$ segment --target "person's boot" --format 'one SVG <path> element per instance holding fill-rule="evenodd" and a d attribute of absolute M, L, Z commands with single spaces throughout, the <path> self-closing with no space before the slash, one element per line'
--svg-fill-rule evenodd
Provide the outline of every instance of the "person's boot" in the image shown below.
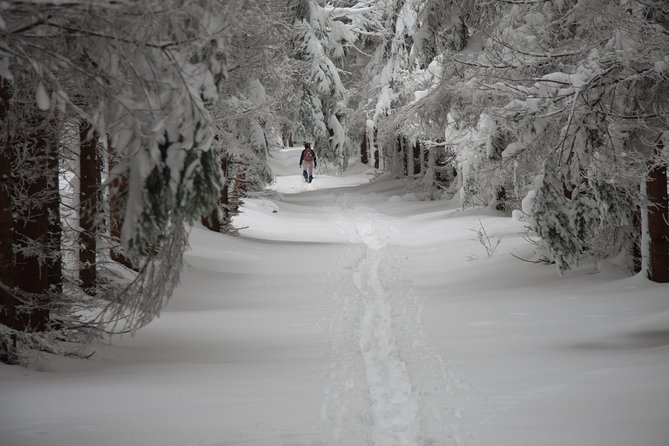
<path fill-rule="evenodd" d="M 303 176 L 306 183 L 308 180 L 308 174 L 306 170 L 303 171 Z"/>
<path fill-rule="evenodd" d="M 308 179 L 308 183 L 311 183 L 313 179 L 313 176 L 311 175 L 309 175 Z"/>

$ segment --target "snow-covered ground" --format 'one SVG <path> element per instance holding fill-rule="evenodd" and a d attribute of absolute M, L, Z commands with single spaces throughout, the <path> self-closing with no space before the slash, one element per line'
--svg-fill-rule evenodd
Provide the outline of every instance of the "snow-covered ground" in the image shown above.
<path fill-rule="evenodd" d="M 236 238 L 194 227 L 181 284 L 160 318 L 134 336 L 116 339 L 89 360 L 57 359 L 37 363 L 31 368 L 0 366 L 0 446 L 92 446 L 355 445 L 662 446 L 669 444 L 669 287 L 626 275 L 613 265 L 605 265 L 598 274 L 590 265 L 559 278 L 555 267 L 517 260 L 532 257 L 532 248 L 523 238 L 523 223 L 484 210 L 459 210 L 444 202 L 414 202 L 401 181 L 380 178 L 370 184 L 371 173 L 354 165 L 351 175 L 341 177 L 316 174 L 313 184 L 304 184 L 297 167 L 298 149 L 286 149 L 273 160 L 278 182 L 261 198 L 249 199 L 235 225 L 245 227 Z M 493 240 L 503 239 L 493 256 L 488 257 L 475 232 L 482 224 Z"/>

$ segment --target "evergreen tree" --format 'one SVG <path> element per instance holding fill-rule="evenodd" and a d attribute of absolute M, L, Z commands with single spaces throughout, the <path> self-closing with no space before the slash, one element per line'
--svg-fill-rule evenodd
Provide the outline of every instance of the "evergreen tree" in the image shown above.
<path fill-rule="evenodd" d="M 2 226 L 3 264 L 1 305 L 8 310 L 0 321 L 2 359 L 12 361 L 27 348 L 62 352 L 67 340 L 78 344 L 108 331 L 112 320 L 119 330 L 133 330 L 151 320 L 159 312 L 177 280 L 185 242 L 184 224 L 211 210 L 220 190 L 221 170 L 211 148 L 213 134 L 209 110 L 216 101 L 223 72 L 221 23 L 209 5 L 201 2 L 176 2 L 173 8 L 154 8 L 152 4 L 99 3 L 94 10 L 87 4 L 74 2 L 66 6 L 44 3 L 27 9 L 12 1 L 3 10 L 0 31 L 4 42 L 0 56 L 3 114 L 7 132 L 2 145 L 2 158 L 16 173 L 2 190 Z M 72 168 L 68 156 L 87 157 L 89 167 L 101 153 L 92 129 L 81 133 L 96 146 L 93 152 L 74 152 L 66 137 L 68 122 L 88 121 L 101 135 L 109 133 L 117 159 L 111 178 L 128 176 L 128 192 L 124 207 L 122 239 L 126 253 L 139 272 L 124 280 L 113 264 L 97 264 L 104 255 L 96 241 L 110 240 L 94 207 L 86 206 L 104 195 L 95 180 L 90 188 L 81 188 L 82 198 L 73 201 L 84 225 L 67 225 L 67 232 L 61 230 L 58 210 L 61 199 L 71 200 L 71 191 L 57 191 L 61 178 L 70 178 L 80 170 Z M 77 251 L 77 231 L 87 236 L 87 257 L 82 264 L 98 277 L 83 284 L 96 298 L 81 295 L 75 269 L 62 269 L 62 259 Z"/>
<path fill-rule="evenodd" d="M 352 143 L 348 142 L 345 127 L 345 120 L 349 113 L 347 102 L 348 92 L 342 81 L 335 61 L 341 61 L 347 54 L 348 48 L 354 47 L 359 35 L 365 33 L 369 28 L 374 26 L 372 18 L 375 8 L 362 4 L 357 4 L 351 7 L 339 7 L 335 6 L 321 7 L 313 0 L 298 0 L 292 6 L 295 33 L 293 37 L 294 53 L 304 80 L 298 88 L 297 100 L 299 104 L 299 126 L 295 132 L 306 139 L 313 138 L 321 158 L 331 160 L 343 168 L 347 165 Z"/>
<path fill-rule="evenodd" d="M 508 123 L 516 131 L 517 142 L 507 150 L 517 155 L 530 149 L 544 161 L 540 186 L 534 202 L 533 226 L 541 236 L 563 271 L 585 257 L 607 258 L 629 249 L 639 238 L 639 228 L 635 226 L 636 204 L 641 203 L 639 178 L 646 176 L 647 167 L 640 159 L 653 157 L 653 142 L 667 129 L 667 121 L 647 110 L 666 110 L 666 76 L 654 67 L 665 58 L 664 51 L 669 43 L 666 34 L 649 22 L 646 8 L 636 3 L 622 10 L 618 2 L 602 2 L 597 8 L 583 4 L 528 6 L 510 11 L 507 27 L 498 39 L 498 54 L 506 54 L 518 64 L 512 71 L 518 78 L 532 73 L 533 83 L 518 82 L 512 87 L 523 94 L 505 106 L 515 120 L 527 123 L 522 127 L 534 129 L 534 135 L 523 136 L 517 124 Z M 550 144 L 538 146 L 534 141 L 544 137 Z M 649 136 L 645 143 L 635 133 Z M 593 36 L 599 45 L 592 45 Z"/>

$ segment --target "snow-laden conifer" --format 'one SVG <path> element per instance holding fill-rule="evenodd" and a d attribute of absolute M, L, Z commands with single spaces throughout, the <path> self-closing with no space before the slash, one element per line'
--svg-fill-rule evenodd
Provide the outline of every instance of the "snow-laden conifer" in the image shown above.
<path fill-rule="evenodd" d="M 346 7 L 335 5 L 321 6 L 313 0 L 301 0 L 294 7 L 294 54 L 303 71 L 305 80 L 300 86 L 300 93 L 298 97 L 300 122 L 298 134 L 307 139 L 313 138 L 322 158 L 333 160 L 338 166 L 345 166 L 348 160 L 349 145 L 344 127 L 344 122 L 349 112 L 346 104 L 348 93 L 342 81 L 337 63 L 342 61 L 351 48 L 360 51 L 356 46 L 360 35 L 367 33 L 373 22 L 372 16 L 377 7 L 362 2 Z"/>
<path fill-rule="evenodd" d="M 65 6 L 42 2 L 29 8 L 12 1 L 3 6 L 2 76 L 15 93 L 7 104 L 8 120 L 12 135 L 12 146 L 31 144 L 34 159 L 51 159 L 46 147 L 63 145 L 55 162 L 48 161 L 32 178 L 45 178 L 57 187 L 59 180 L 48 177 L 55 166 L 61 169 L 61 184 L 78 180 L 69 158 L 81 156 L 76 141 L 69 140 L 64 129 L 80 122 L 93 127 L 80 137 L 95 144 L 88 161 L 105 167 L 113 157 L 114 164 L 101 188 L 78 203 L 67 198 L 72 192 L 69 186 L 53 195 L 32 196 L 54 212 L 62 201 L 70 213 L 84 215 L 84 202 L 110 199 L 118 181 L 126 185 L 116 204 L 122 213 L 124 252 L 132 261 L 135 272 L 125 270 L 107 258 L 107 250 L 119 242 L 105 230 L 102 209 L 110 209 L 109 203 L 95 210 L 92 237 L 102 241 L 91 266 L 72 263 L 77 247 L 70 243 L 83 228 L 74 227 L 66 213 L 58 225 L 51 220 L 49 228 L 37 228 L 30 238 L 41 242 L 39 250 L 27 256 L 24 264 L 42 264 L 45 256 L 63 263 L 63 275 L 48 274 L 49 289 L 39 297 L 39 308 L 31 309 L 32 303 L 23 300 L 27 312 L 38 311 L 47 315 L 38 330 L 20 323 L 26 319 L 2 320 L 1 334 L 3 350 L 20 351 L 23 347 L 62 352 L 63 341 L 83 342 L 88 337 L 115 330 L 133 330 L 156 317 L 177 282 L 186 241 L 184 226 L 212 208 L 221 185 L 221 171 L 211 146 L 213 137 L 210 109 L 217 100 L 224 62 L 221 17 L 205 2 L 150 3 L 102 2 L 93 8 L 87 3 L 74 2 Z M 76 272 L 86 266 L 100 272 L 95 288 L 81 294 Z M 3 306 L 21 299 L 21 282 L 14 287 L 3 279 Z M 5 189 L 17 213 L 26 206 L 18 182 Z M 21 161 L 14 152 L 8 152 L 8 162 L 16 168 Z M 32 109 L 38 109 L 45 117 L 35 126 Z M 2 267 L 16 272 L 18 263 L 7 261 Z M 53 230 L 63 228 L 58 240 L 50 241 Z M 28 135 L 37 131 L 46 143 Z M 13 245 L 15 257 L 21 245 Z"/>

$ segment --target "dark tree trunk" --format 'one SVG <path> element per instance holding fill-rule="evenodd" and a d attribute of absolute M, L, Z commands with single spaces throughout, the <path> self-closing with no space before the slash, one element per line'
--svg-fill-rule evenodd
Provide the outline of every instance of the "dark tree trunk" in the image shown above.
<path fill-rule="evenodd" d="M 225 181 L 221 193 L 220 205 L 223 213 L 223 219 L 222 223 L 225 229 L 226 230 L 231 229 L 231 221 L 233 214 L 230 203 L 230 173 L 231 161 L 229 158 L 223 157 L 221 161 L 221 166 L 224 173 Z"/>
<path fill-rule="evenodd" d="M 223 215 L 223 223 L 226 227 L 230 226 L 232 216 L 230 208 L 229 187 L 229 183 L 226 179 L 221 192 L 221 200 L 220 204 L 222 209 Z"/>
<path fill-rule="evenodd" d="M 403 167 L 402 167 L 406 161 L 405 157 L 403 156 L 402 147 L 402 139 L 401 135 L 397 134 L 396 139 L 396 152 L 397 152 L 395 165 L 396 164 L 401 162 L 400 166 L 398 166 L 397 165 L 395 174 L 398 175 L 403 171 Z"/>
<path fill-rule="evenodd" d="M 368 148 L 368 139 L 366 134 L 363 134 L 362 141 L 360 147 L 360 151 L 361 163 L 365 165 L 369 163 Z"/>
<path fill-rule="evenodd" d="M 401 145 L 403 153 L 403 172 L 405 176 L 409 176 L 409 159 L 412 155 L 411 150 L 409 150 L 410 146 L 407 136 L 402 136 L 402 145 Z"/>
<path fill-rule="evenodd" d="M 426 144 L 421 145 L 422 154 L 423 152 L 422 158 L 422 162 L 425 169 L 435 166 L 430 166 L 430 149 L 427 148 Z"/>
<path fill-rule="evenodd" d="M 233 216 L 238 214 L 242 199 L 246 191 L 245 173 L 242 167 L 237 167 L 233 177 L 232 172 L 234 169 L 230 165 L 229 172 L 230 170 L 229 181 L 227 181 L 226 195 L 228 198 L 227 209 L 229 213 L 226 218 L 228 222 Z"/>
<path fill-rule="evenodd" d="M 202 222 L 205 227 L 215 232 L 220 232 L 225 231 L 230 228 L 232 213 L 230 205 L 230 168 L 231 164 L 230 159 L 223 157 L 221 160 L 221 168 L 224 174 L 224 181 L 217 204 L 217 208 L 213 210 L 209 216 L 203 217 Z M 235 184 L 243 188 L 243 175 L 239 177 L 240 172 L 238 170 L 238 178 L 235 179 Z"/>
<path fill-rule="evenodd" d="M 9 142 L 9 122 L 8 118 L 12 93 L 11 84 L 5 80 L 0 78 L 0 307 L 0 324 L 17 330 L 16 310 L 17 300 L 11 292 L 14 286 L 13 253 L 12 209 L 11 200 L 13 185 L 13 179 L 11 175 L 11 167 L 13 159 Z M 16 363 L 16 340 L 12 338 L 7 341 L 0 341 L 0 362 L 11 363 Z"/>
<path fill-rule="evenodd" d="M 93 130 L 90 123 L 84 121 L 80 123 L 80 204 L 79 262 L 79 276 L 81 287 L 87 294 L 94 295 L 97 281 L 96 268 L 96 246 L 98 203 L 98 195 L 100 187 L 100 174 L 97 159 L 97 142 L 98 136 L 97 131 Z"/>
<path fill-rule="evenodd" d="M 201 219 L 202 224 L 208 229 L 214 232 L 221 232 L 221 221 L 219 217 L 219 212 L 218 208 L 214 208 L 208 216 L 203 216 Z"/>
<path fill-rule="evenodd" d="M 507 202 L 506 204 L 507 196 L 506 189 L 502 184 L 496 188 L 496 202 L 495 209 L 499 211 L 506 212 L 507 210 Z"/>
<path fill-rule="evenodd" d="M 219 217 L 220 211 L 220 205 L 223 200 L 223 188 L 221 188 L 221 191 L 218 197 L 218 201 L 216 203 L 216 207 L 214 207 L 208 215 L 202 217 L 202 222 L 203 226 L 211 231 L 217 232 L 221 232 L 222 224 L 221 218 Z M 225 181 L 227 184 L 227 177 L 224 173 Z M 224 169 L 223 161 L 221 163 L 221 168 Z M 225 172 L 225 170 L 222 171 Z"/>
<path fill-rule="evenodd" d="M 397 156 L 400 163 L 400 173 L 405 176 L 409 175 L 408 174 L 408 154 L 406 148 L 406 144 L 407 142 L 405 137 L 400 134 L 397 134 L 396 142 L 397 148 Z"/>
<path fill-rule="evenodd" d="M 47 258 L 48 278 L 51 293 L 58 295 L 62 293 L 63 281 L 61 240 L 62 238 L 62 227 L 60 211 L 61 201 L 59 187 L 59 156 L 58 145 L 54 143 L 49 145 L 48 164 L 48 175 L 47 182 L 49 190 L 48 193 L 48 220 L 49 224 L 48 241 L 48 245 L 49 253 Z"/>
<path fill-rule="evenodd" d="M 374 159 L 374 168 L 377 169 L 380 167 L 380 155 L 378 143 L 378 132 L 377 128 L 374 128 L 373 133 L 373 137 Z"/>
<path fill-rule="evenodd" d="M 413 148 L 413 174 L 416 175 L 420 174 L 422 170 L 421 157 L 421 146 L 419 140 L 416 140 L 415 144 Z"/>
<path fill-rule="evenodd" d="M 110 256 L 112 260 L 125 266 L 130 269 L 134 269 L 131 261 L 124 253 L 121 238 L 122 227 L 124 223 L 125 207 L 127 202 L 128 192 L 128 176 L 126 172 L 121 173 L 114 171 L 118 163 L 118 156 L 112 144 L 111 137 L 107 135 L 108 170 L 112 179 L 110 183 L 109 196 L 109 229 L 112 246 L 110 249 Z"/>
<path fill-rule="evenodd" d="M 15 293 L 22 299 L 21 308 L 17 307 L 16 318 L 21 331 L 38 332 L 47 330 L 50 315 L 49 278 L 48 262 L 43 260 L 48 258 L 49 224 L 49 207 L 48 190 L 50 145 L 56 144 L 49 128 L 44 126 L 48 120 L 39 110 L 31 110 L 32 115 L 24 122 L 24 141 L 16 141 L 23 149 L 23 161 L 17 181 L 17 190 L 23 191 L 20 206 L 14 205 L 14 244 L 19 247 L 29 249 L 16 249 L 14 253 L 15 283 Z"/>
<path fill-rule="evenodd" d="M 642 231 L 641 208 L 637 206 L 633 214 L 632 226 L 633 225 L 631 248 L 631 254 L 633 261 L 632 269 L 635 274 L 640 272 L 642 269 L 642 260 L 641 237 Z"/>
<path fill-rule="evenodd" d="M 669 283 L 669 196 L 667 188 L 667 166 L 663 164 L 653 164 L 650 169 L 647 182 L 647 194 L 651 204 L 648 210 L 649 256 L 649 268 L 648 275 L 650 280 L 661 283 Z M 660 155 L 664 148 L 663 141 L 659 140 L 656 145 L 656 155 Z"/>

